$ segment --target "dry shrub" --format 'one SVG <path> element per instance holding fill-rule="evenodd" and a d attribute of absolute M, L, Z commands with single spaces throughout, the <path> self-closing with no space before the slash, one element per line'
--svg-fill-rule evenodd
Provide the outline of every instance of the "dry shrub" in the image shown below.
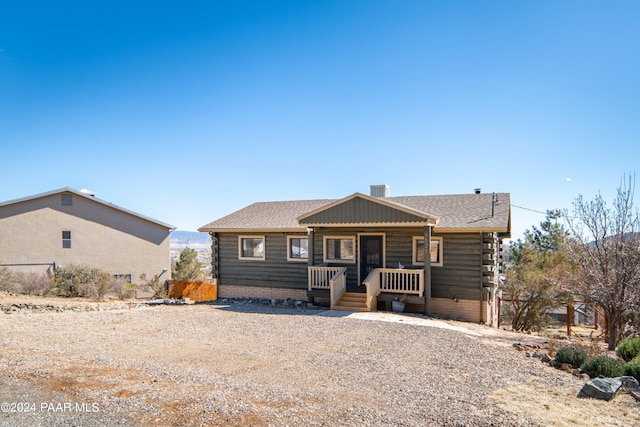
<path fill-rule="evenodd" d="M 85 265 L 70 265 L 56 269 L 53 282 L 55 284 L 57 295 L 67 297 L 87 297 L 98 300 L 103 299 L 111 284 L 111 278 L 110 274 L 97 268 L 92 267 Z"/>
<path fill-rule="evenodd" d="M 31 295 L 46 295 L 51 287 L 51 279 L 45 274 L 41 274 L 33 272 L 29 273 L 16 273 L 15 276 L 16 281 L 20 289 L 20 293 Z"/>

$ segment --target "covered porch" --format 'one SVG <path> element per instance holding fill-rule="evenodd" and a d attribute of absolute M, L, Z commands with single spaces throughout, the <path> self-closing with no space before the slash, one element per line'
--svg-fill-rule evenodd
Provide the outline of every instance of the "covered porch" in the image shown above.
<path fill-rule="evenodd" d="M 371 271 L 361 285 L 347 285 L 347 267 L 308 266 L 308 295 L 312 298 L 319 297 L 328 299 L 331 309 L 357 311 L 373 311 L 378 309 L 378 301 L 384 301 L 389 312 L 392 300 L 412 301 L 427 306 L 428 298 L 425 298 L 425 281 L 424 269 L 376 268 Z"/>

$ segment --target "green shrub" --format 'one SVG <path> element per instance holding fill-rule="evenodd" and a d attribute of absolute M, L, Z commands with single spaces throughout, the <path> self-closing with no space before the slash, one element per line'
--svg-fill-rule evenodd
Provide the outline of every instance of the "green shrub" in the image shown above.
<path fill-rule="evenodd" d="M 70 266 L 61 267 L 56 270 L 53 281 L 54 285 L 59 296 L 70 297 L 89 297 L 95 299 L 103 299 L 111 284 L 110 281 L 111 277 L 109 273 L 96 268 L 85 265 L 68 265 Z"/>
<path fill-rule="evenodd" d="M 584 364 L 588 357 L 585 351 L 581 349 L 574 347 L 571 346 L 567 347 L 562 347 L 557 351 L 554 359 L 556 363 L 565 363 L 570 364 L 574 368 L 578 368 Z"/>
<path fill-rule="evenodd" d="M 635 378 L 636 380 L 640 381 L 640 356 L 639 356 L 634 359 L 628 362 L 624 365 L 624 375 L 631 376 Z"/>
<path fill-rule="evenodd" d="M 607 356 L 600 356 L 587 360 L 581 367 L 582 372 L 587 373 L 591 378 L 595 378 L 601 375 L 612 378 L 624 375 L 624 366 L 617 360 Z"/>
<path fill-rule="evenodd" d="M 635 338 L 626 338 L 621 341 L 616 349 L 616 354 L 622 359 L 626 362 L 628 362 L 640 355 L 640 336 Z"/>

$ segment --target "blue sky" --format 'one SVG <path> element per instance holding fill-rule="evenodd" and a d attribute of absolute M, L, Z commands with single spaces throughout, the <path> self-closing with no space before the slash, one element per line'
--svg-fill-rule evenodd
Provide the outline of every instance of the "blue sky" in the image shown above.
<path fill-rule="evenodd" d="M 441 1 L 419 0 L 233 1 L 37 2 L 26 0 L 3 5 L 0 14 L 0 200 L 4 201 L 64 187 L 88 188 L 102 199 L 190 231 L 256 201 L 346 197 L 355 192 L 368 193 L 370 184 L 390 184 L 392 195 L 471 193 L 478 186 L 485 192 L 511 192 L 514 237 L 545 219 L 536 211 L 570 207 L 578 194 L 590 199 L 599 191 L 611 201 L 623 174 L 635 173 L 640 155 L 640 1 Z"/>

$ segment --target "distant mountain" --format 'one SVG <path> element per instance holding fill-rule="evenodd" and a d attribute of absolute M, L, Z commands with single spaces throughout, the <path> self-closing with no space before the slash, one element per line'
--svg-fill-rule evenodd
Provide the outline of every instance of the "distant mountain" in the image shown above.
<path fill-rule="evenodd" d="M 175 230 L 170 233 L 170 239 L 172 247 L 189 247 L 194 248 L 207 246 L 211 246 L 211 239 L 209 234 L 203 232 L 185 231 Z"/>

